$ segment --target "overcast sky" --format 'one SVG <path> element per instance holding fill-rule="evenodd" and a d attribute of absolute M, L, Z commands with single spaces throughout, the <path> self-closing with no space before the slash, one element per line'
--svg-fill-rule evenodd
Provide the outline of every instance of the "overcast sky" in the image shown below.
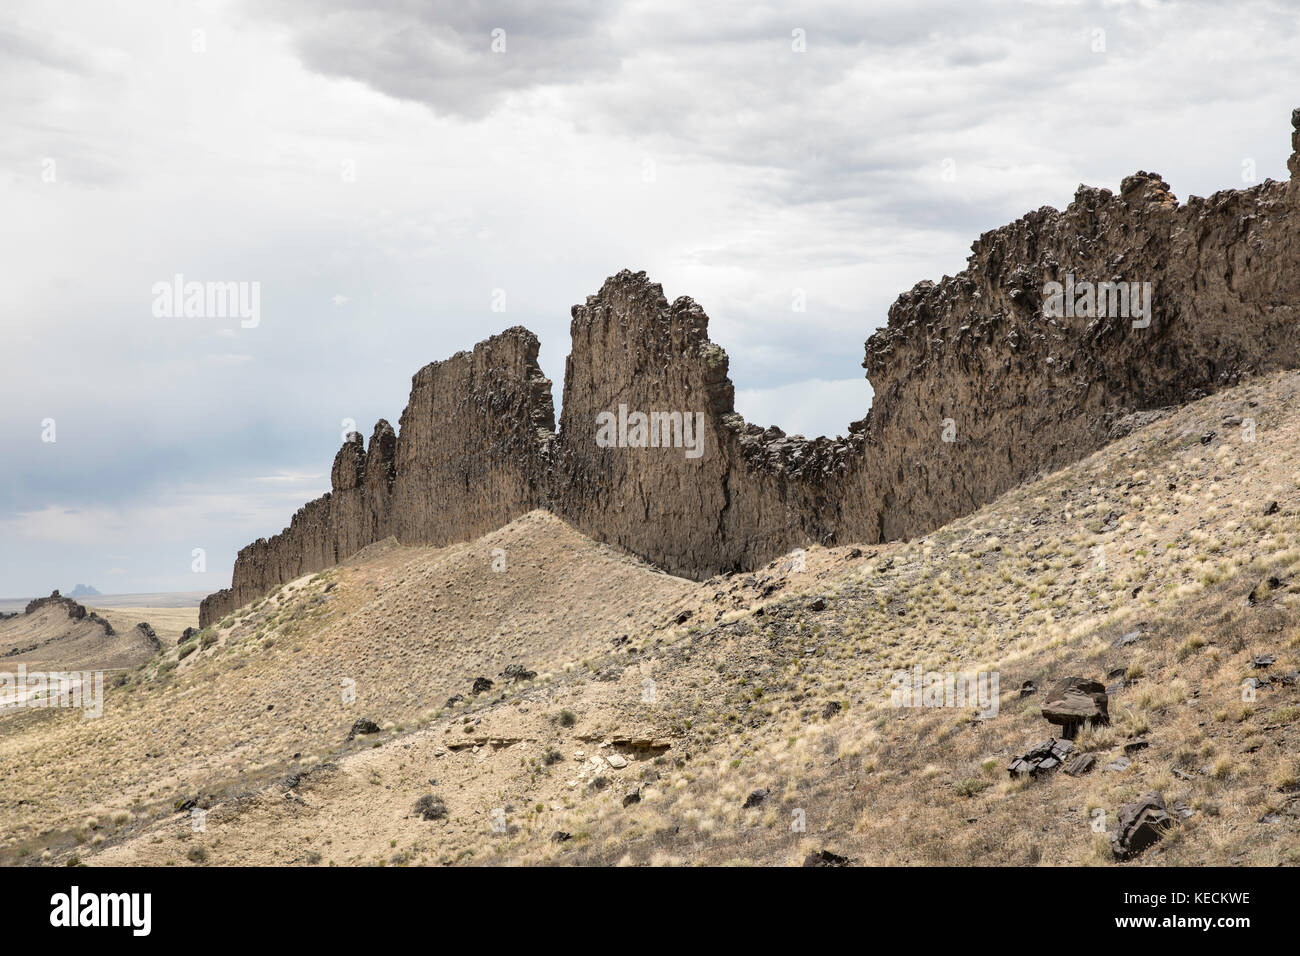
<path fill-rule="evenodd" d="M 559 406 L 570 310 L 619 268 L 645 269 L 670 297 L 692 295 L 711 316 L 711 336 L 729 352 L 739 410 L 750 420 L 810 435 L 841 432 L 871 404 L 860 366 L 864 343 L 900 291 L 961 269 L 973 238 L 1042 205 L 1066 206 L 1080 182 L 1111 187 L 1138 168 L 1162 172 L 1179 198 L 1242 185 L 1244 176 L 1286 178 L 1290 109 L 1300 104 L 1298 11 L 1286 2 L 809 2 L 424 2 L 413 0 L 110 3 L 6 0 L 0 15 L 0 317 L 5 342 L 0 372 L 0 596 L 28 596 L 86 581 L 107 593 L 225 587 L 238 546 L 281 529 L 299 505 L 324 491 L 346 418 L 367 434 L 378 416 L 397 424 L 414 371 L 515 323 L 537 332 Z M 154 286 L 180 273 L 188 280 L 260 282 L 260 321 L 155 316 Z M 206 550 L 206 573 L 192 571 L 194 548 Z"/>

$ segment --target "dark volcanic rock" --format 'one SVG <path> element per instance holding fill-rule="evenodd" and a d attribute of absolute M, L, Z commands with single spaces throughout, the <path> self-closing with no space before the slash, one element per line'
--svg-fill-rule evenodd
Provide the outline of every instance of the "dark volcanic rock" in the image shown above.
<path fill-rule="evenodd" d="M 1134 802 L 1123 805 L 1118 812 L 1118 830 L 1112 837 L 1112 851 L 1117 860 L 1128 860 L 1139 854 L 1162 838 L 1164 834 L 1174 821 L 1170 815 L 1160 794 L 1152 792 L 1144 795 Z"/>
<path fill-rule="evenodd" d="M 1069 756 L 1073 749 L 1073 745 L 1069 741 L 1052 738 L 1031 749 L 1022 756 L 1015 758 L 1008 767 L 1008 771 L 1013 778 L 1025 775 L 1034 776 L 1057 769 Z"/>
<path fill-rule="evenodd" d="M 25 607 L 24 614 L 31 614 L 43 607 L 52 605 L 61 606 L 65 609 L 69 618 L 73 620 L 81 620 L 87 616 L 87 609 L 76 601 L 64 596 L 56 589 L 48 597 L 35 599 L 29 602 Z"/>
<path fill-rule="evenodd" d="M 352 726 L 346 739 L 351 740 L 360 735 L 367 735 L 379 733 L 381 728 L 374 720 L 363 717 L 357 719 Z"/>
<path fill-rule="evenodd" d="M 161 649 L 161 642 L 152 626 L 146 622 L 141 622 L 136 625 L 136 629 L 147 642 L 157 651 Z"/>
<path fill-rule="evenodd" d="M 1080 459 L 1105 444 L 1123 423 L 1236 384 L 1245 377 L 1300 365 L 1293 306 L 1300 298 L 1300 129 L 1291 134 L 1293 182 L 1271 181 L 1179 203 L 1159 174 L 1139 170 L 1114 190 L 1081 185 L 1065 210 L 1042 207 L 977 238 L 962 272 L 914 285 L 890 306 L 887 325 L 867 339 L 863 364 L 875 395 L 869 414 L 840 437 L 808 439 L 744 420 L 735 410 L 728 356 L 709 336 L 709 316 L 685 295 L 671 302 L 643 272 L 620 271 L 571 311 L 571 349 L 565 367 L 561 430 L 556 433 L 550 384 L 539 368 L 536 336 L 517 326 L 416 373 L 398 434 L 381 421 L 366 448 L 351 434 L 335 459 L 330 492 L 301 508 L 281 534 L 246 545 L 236 559 L 231 588 L 209 595 L 199 612 L 202 627 L 302 574 L 322 569 L 391 534 L 404 544 L 443 544 L 471 539 L 545 506 L 583 532 L 692 579 L 758 567 L 798 547 L 914 538 L 972 511 L 1023 481 Z M 1094 282 L 1149 282 L 1154 290 L 1146 317 L 1044 318 L 1044 286 L 1068 275 Z M 597 443 L 598 415 L 661 413 L 646 447 Z M 935 440 L 953 419 L 956 443 Z M 682 440 L 686 421 L 693 424 L 691 454 Z"/>
<path fill-rule="evenodd" d="M 516 682 L 532 679 L 536 677 L 536 671 L 530 670 L 519 664 L 512 664 L 506 666 L 501 676 L 509 680 Z"/>
<path fill-rule="evenodd" d="M 1069 776 L 1080 776 L 1092 770 L 1096 763 L 1096 755 L 1090 754 L 1080 754 L 1068 760 L 1062 770 Z"/>
<path fill-rule="evenodd" d="M 805 856 L 802 867 L 845 867 L 852 861 L 849 859 L 824 849 Z"/>
<path fill-rule="evenodd" d="M 1042 707 L 1042 714 L 1050 722 L 1061 726 L 1063 737 L 1073 739 L 1084 722 L 1095 724 L 1105 724 L 1109 722 L 1108 707 L 1108 697 L 1105 686 L 1097 680 L 1080 677 L 1069 677 L 1055 685 L 1046 695 Z"/>

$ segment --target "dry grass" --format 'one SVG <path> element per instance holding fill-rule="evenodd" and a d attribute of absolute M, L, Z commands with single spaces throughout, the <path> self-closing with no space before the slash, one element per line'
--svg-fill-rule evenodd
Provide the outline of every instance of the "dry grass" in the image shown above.
<path fill-rule="evenodd" d="M 385 863 L 793 864 L 822 847 L 868 864 L 1109 864 L 1108 844 L 1092 820 L 1151 788 L 1193 809 L 1192 817 L 1141 858 L 1143 863 L 1297 864 L 1300 690 L 1277 679 L 1300 666 L 1300 411 L 1300 376 L 1281 375 L 1223 393 L 1170 415 L 1075 465 L 1015 490 L 983 510 L 911 543 L 809 550 L 802 574 L 782 560 L 756 572 L 696 584 L 669 577 L 584 539 L 552 517 L 537 512 L 477 542 L 439 550 L 375 547 L 344 566 L 299 582 L 223 621 L 204 650 L 155 663 L 115 694 L 104 720 L 91 727 L 54 716 L 6 727 L 1 738 L 3 850 L 60 862 L 80 839 L 82 859 L 108 863 Z M 1127 682 L 1111 699 L 1111 725 L 1086 730 L 1075 743 L 1099 759 L 1090 775 L 1010 780 L 1006 764 L 1055 731 L 1038 713 L 1044 688 L 1070 673 Z M 999 713 L 981 720 L 968 708 L 893 708 L 889 698 L 895 671 L 997 672 Z M 195 834 L 171 801 L 202 792 L 210 805 L 207 833 Z M 1258 427 L 1253 445 L 1218 423 L 1248 408 Z M 446 820 L 422 821 L 411 807 L 430 792 L 446 803 Z M 362 713 L 389 729 L 343 745 L 348 726 Z M 537 670 L 537 678 L 507 687 L 498 674 L 511 662 Z M 1244 701 L 1242 679 L 1264 673 L 1275 680 Z M 490 693 L 473 698 L 468 685 L 480 674 L 498 682 Z M 507 548 L 508 573 L 490 572 L 491 548 Z M 1126 770 L 1103 770 L 1141 737 Z M 358 703 L 344 705 L 338 688 L 355 679 Z M 1264 652 L 1278 659 L 1261 672 L 1250 661 Z M 310 770 L 286 792 L 283 776 Z M 1203 446 L 1198 437 L 1217 426 L 1221 436 Z M 1019 696 L 1028 679 L 1040 692 Z"/>

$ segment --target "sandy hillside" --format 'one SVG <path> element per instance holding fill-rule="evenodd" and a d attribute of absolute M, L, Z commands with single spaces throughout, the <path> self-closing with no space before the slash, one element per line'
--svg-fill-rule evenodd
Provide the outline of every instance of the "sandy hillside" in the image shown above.
<path fill-rule="evenodd" d="M 513 663 L 545 675 L 579 667 L 588 655 L 661 626 L 702 591 L 699 584 L 675 579 L 579 535 L 548 514 L 537 511 L 476 542 L 439 549 L 408 549 L 381 542 L 344 565 L 293 583 L 179 647 L 164 641 L 165 654 L 108 691 L 104 716 L 94 721 L 54 710 L 0 715 L 0 859 L 31 858 L 34 850 L 61 852 L 121 831 L 113 820 L 138 822 L 169 814 L 180 798 L 229 799 L 347 750 L 365 748 L 371 737 L 344 744 L 350 728 L 362 716 L 408 731 L 428 721 L 454 695 L 470 696 L 477 676 L 508 686 L 501 674 Z"/>
<path fill-rule="evenodd" d="M 108 634 L 102 624 L 89 615 L 79 620 L 71 619 L 63 605 L 49 605 L 38 608 L 30 614 L 0 620 L 0 671 L 14 672 L 20 662 L 30 670 L 103 670 L 108 672 L 132 669 L 152 657 L 155 650 L 146 632 L 136 628 L 141 618 L 108 619 L 116 633 Z"/>
<path fill-rule="evenodd" d="M 127 631 L 141 622 L 149 623 L 164 645 L 175 645 L 185 628 L 198 627 L 198 605 L 194 604 L 186 607 L 168 608 L 141 606 L 108 607 L 94 606 L 89 608 L 107 620 L 119 631 Z"/>
<path fill-rule="evenodd" d="M 1300 863 L 1300 621 L 1300 375 L 1287 373 L 1227 391 L 1180 410 L 1133 417 L 1108 448 L 918 540 L 879 546 L 812 548 L 758 571 L 699 583 L 669 577 L 588 540 L 541 511 L 473 543 L 432 550 L 375 545 L 339 568 L 294 582 L 149 665 L 111 694 L 99 722 L 53 714 L 0 726 L 0 854 L 32 862 L 223 864 L 796 863 L 823 849 L 863 864 L 1107 864 L 1118 806 L 1151 789 L 1162 793 L 1181 823 L 1139 863 Z M 1072 674 L 1108 683 L 1111 725 L 1085 730 L 1074 746 L 1097 759 L 1089 773 L 1011 780 L 1009 762 L 1057 732 L 1040 714 L 1045 689 Z M 980 720 L 972 708 L 891 707 L 891 677 L 914 669 L 998 673 L 998 713 Z M 372 718 L 381 729 L 345 740 L 358 717 Z M 207 811 L 205 832 L 192 828 L 189 800 Z M 492 679 L 492 688 L 472 694 L 476 676 Z M 510 680 L 509 664 L 537 673 Z"/>

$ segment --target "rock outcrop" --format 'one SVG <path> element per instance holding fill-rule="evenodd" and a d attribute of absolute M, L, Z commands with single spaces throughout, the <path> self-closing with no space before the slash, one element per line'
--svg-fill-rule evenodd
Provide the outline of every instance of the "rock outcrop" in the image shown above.
<path fill-rule="evenodd" d="M 391 509 L 393 533 L 404 543 L 438 545 L 472 538 L 495 529 L 529 511 L 545 505 L 550 444 L 555 426 L 550 382 L 537 365 L 538 339 L 528 330 L 516 326 L 444 361 L 427 365 L 414 376 L 409 402 L 402 416 L 396 448 L 396 474 Z"/>
<path fill-rule="evenodd" d="M 975 240 L 966 270 L 937 282 L 920 282 L 891 306 L 887 325 L 867 340 L 864 367 L 875 391 L 873 407 L 843 438 L 809 440 L 745 422 L 735 411 L 726 353 L 708 337 L 708 317 L 689 297 L 670 303 L 644 273 L 620 272 L 573 311 L 561 426 L 556 435 L 549 383 L 537 364 L 538 340 L 516 327 L 417 373 L 398 436 L 380 421 L 366 449 L 354 434 L 336 456 L 330 493 L 301 508 L 285 531 L 240 550 L 231 587 L 204 600 L 200 618 L 204 625 L 303 573 L 321 569 L 392 533 L 404 544 L 443 544 L 483 534 L 536 507 L 548 507 L 589 535 L 636 553 L 674 573 L 697 578 L 752 567 L 806 543 L 875 542 L 922 534 L 993 499 L 1018 483 L 1092 453 L 1137 413 L 1185 402 L 1253 375 L 1300 364 L 1300 115 L 1293 112 L 1291 179 L 1179 202 L 1158 174 L 1138 171 L 1112 190 L 1082 186 L 1064 211 L 1044 207 Z M 1108 283 L 1093 300 L 1051 315 L 1044 309 L 1052 282 L 1072 290 Z"/>
<path fill-rule="evenodd" d="M 1088 678 L 1073 676 L 1061 681 L 1046 694 L 1041 710 L 1043 717 L 1051 723 L 1062 726 L 1062 736 L 1068 740 L 1074 739 L 1085 723 L 1092 725 L 1109 723 L 1108 694 L 1102 682 Z"/>
<path fill-rule="evenodd" d="M 49 597 L 34 599 L 27 604 L 23 613 L 24 616 L 30 615 L 44 607 L 50 606 L 61 607 L 66 611 L 68 618 L 74 621 L 86 620 L 101 627 L 105 636 L 110 637 L 115 636 L 115 631 L 112 625 L 105 619 L 94 611 L 90 611 L 83 605 L 69 597 L 63 595 L 56 588 Z M 9 615 L 13 617 L 18 615 Z"/>
<path fill-rule="evenodd" d="M 1131 859 L 1159 841 L 1175 822 L 1169 813 L 1161 794 L 1152 792 L 1143 795 L 1135 801 L 1122 805 L 1118 812 L 1118 828 L 1111 838 L 1113 856 L 1120 861 Z"/>
<path fill-rule="evenodd" d="M 589 536 L 618 545 L 676 574 L 695 578 L 752 566 L 796 545 L 832 538 L 839 503 L 828 490 L 837 474 L 852 466 L 861 439 L 843 440 L 788 438 L 778 429 L 747 425 L 736 412 L 726 353 L 708 338 L 708 315 L 687 296 L 668 304 L 660 287 L 641 274 L 624 271 L 606 281 L 600 291 L 572 311 L 572 349 L 566 367 L 563 409 L 554 473 L 554 504 L 560 514 Z M 645 416 L 644 444 L 638 448 L 636 415 Z M 601 426 L 613 424 L 613 443 L 601 440 Z"/>
<path fill-rule="evenodd" d="M 246 546 L 237 555 L 231 587 L 208 596 L 200 606 L 200 627 L 208 625 L 281 584 L 332 565 L 372 543 L 396 534 L 404 543 L 437 545 L 479 536 L 547 503 L 550 448 L 555 435 L 551 385 L 537 365 L 539 342 L 531 332 L 517 326 L 448 359 L 425 366 L 413 377 L 411 396 L 401 420 L 400 438 L 384 419 L 375 426 L 367 448 L 360 434 L 352 432 L 337 454 L 331 472 L 331 491 L 301 508 L 283 533 Z"/>
<path fill-rule="evenodd" d="M 69 618 L 73 620 L 80 620 L 86 617 L 88 612 L 84 606 L 72 599 L 63 595 L 56 589 L 47 597 L 34 599 L 27 604 L 23 613 L 28 616 L 43 607 L 57 605 L 65 608 Z"/>

